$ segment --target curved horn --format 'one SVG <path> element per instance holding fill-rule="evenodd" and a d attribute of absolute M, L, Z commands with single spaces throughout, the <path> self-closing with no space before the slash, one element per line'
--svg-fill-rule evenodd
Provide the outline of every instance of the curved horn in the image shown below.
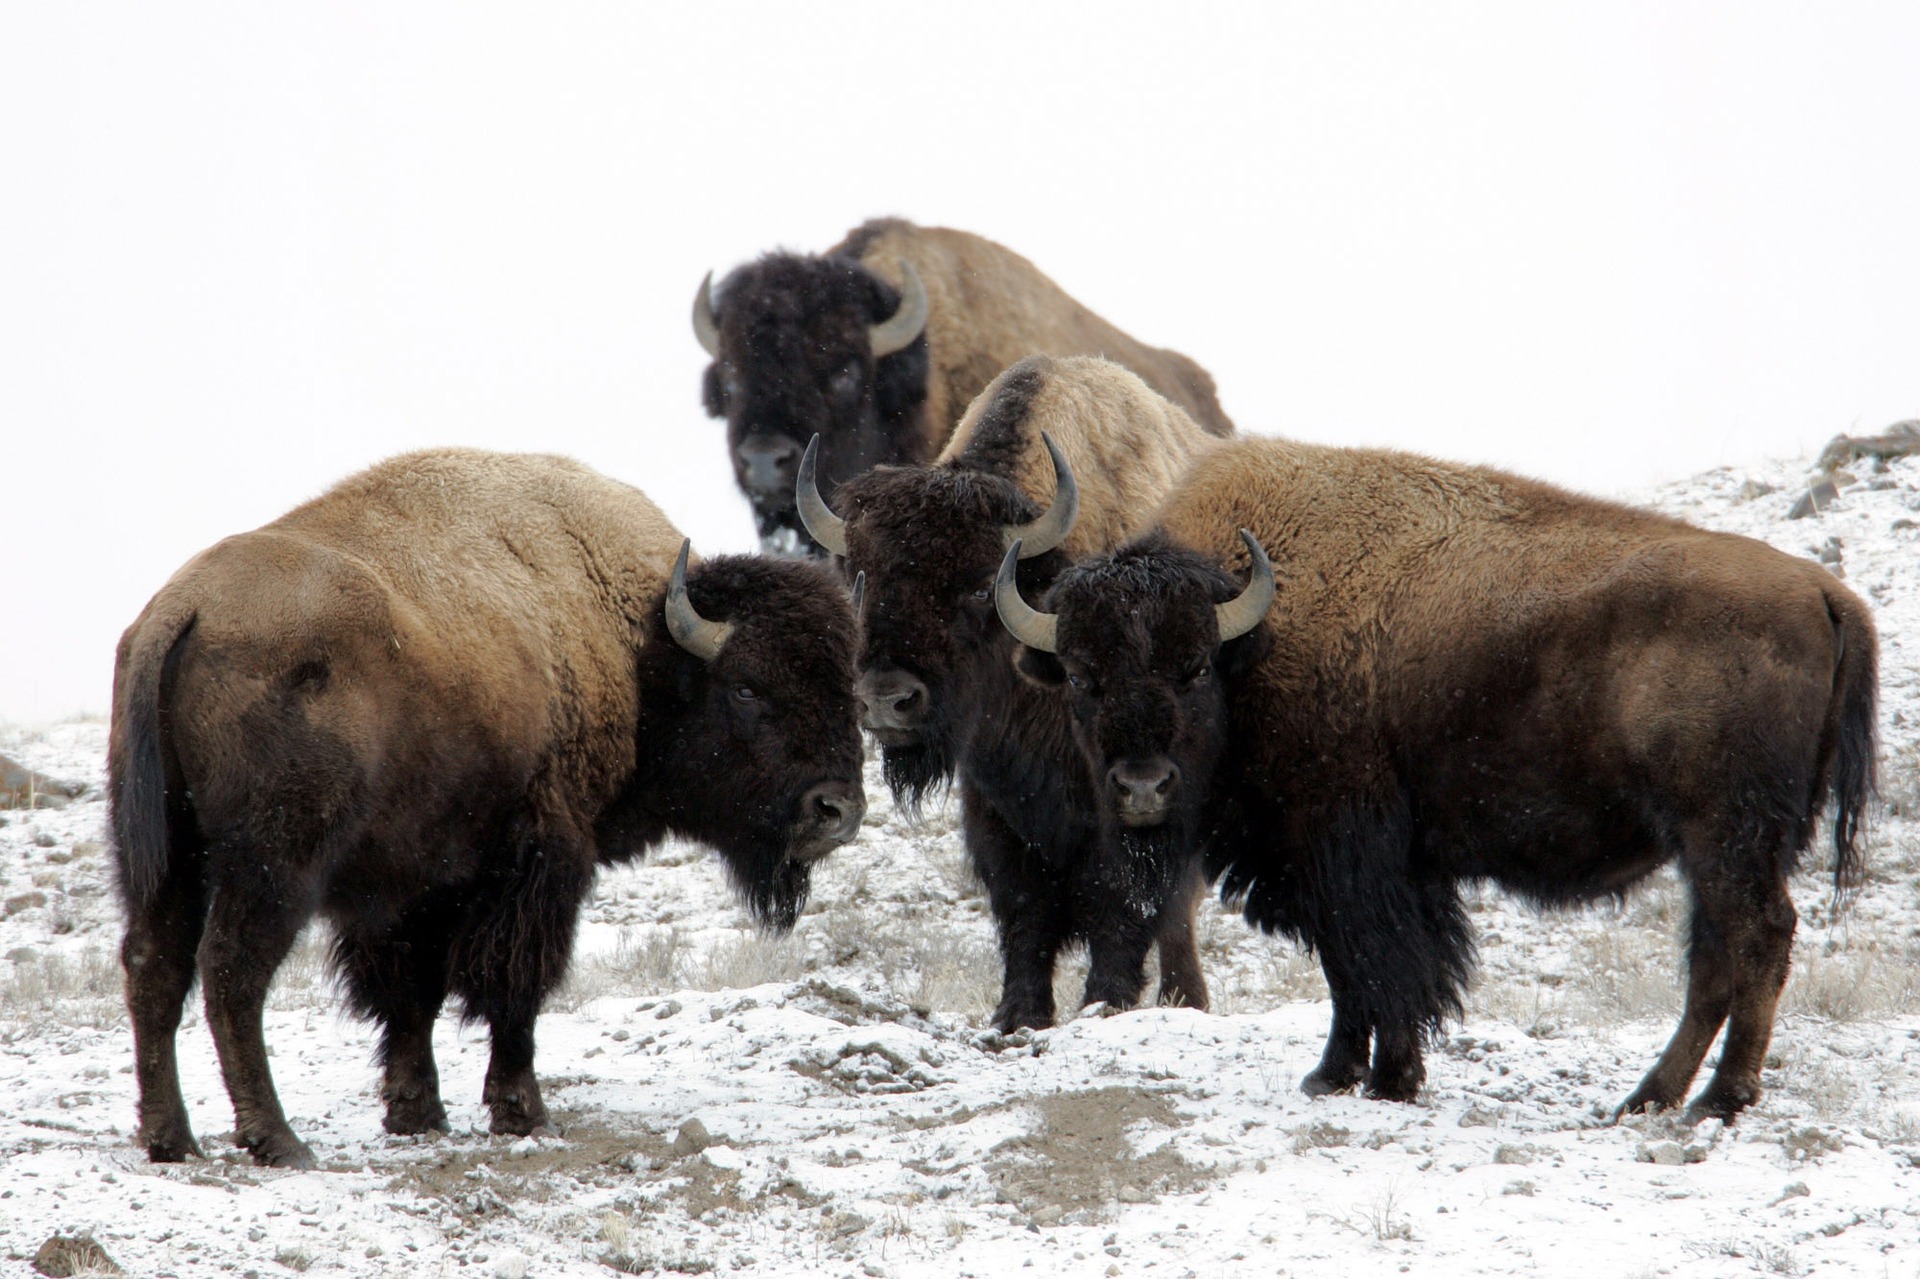
<path fill-rule="evenodd" d="M 1032 558 L 1055 548 L 1065 540 L 1077 519 L 1079 500 L 1077 485 L 1065 456 L 1044 430 L 1042 440 L 1051 458 L 1056 480 L 1056 491 L 1052 505 L 1043 513 L 1027 524 L 1003 529 L 1004 545 L 1011 546 L 1018 543 L 1026 544 L 1020 558 Z"/>
<path fill-rule="evenodd" d="M 856 622 L 861 619 L 863 612 L 866 579 L 864 570 L 860 570 L 856 575 L 851 592 L 851 606 Z"/>
<path fill-rule="evenodd" d="M 1248 633 L 1255 628 L 1266 614 L 1275 596 L 1275 579 L 1270 561 L 1260 544 L 1248 530 L 1242 528 L 1239 533 L 1251 555 L 1252 562 L 1248 584 L 1239 596 L 1226 603 L 1214 606 L 1220 643 L 1224 643 Z"/>
<path fill-rule="evenodd" d="M 872 356 L 876 360 L 900 351 L 912 343 L 925 328 L 928 317 L 928 300 L 924 285 L 911 263 L 902 263 L 903 278 L 902 299 L 894 315 L 882 323 L 870 326 L 869 335 Z"/>
<path fill-rule="evenodd" d="M 735 624 L 710 621 L 701 617 L 694 609 L 687 595 L 686 575 L 691 539 L 684 539 L 675 563 L 665 601 L 665 617 L 669 633 L 677 644 L 704 662 L 713 662 L 735 629 Z"/>
<path fill-rule="evenodd" d="M 1020 540 L 1015 540 L 1007 551 L 995 581 L 995 603 L 998 614 L 1007 630 L 1020 642 L 1030 648 L 1049 653 L 1057 653 L 1058 614 L 1040 612 L 1031 608 L 1020 595 L 1016 581 L 1017 563 L 1022 557 Z"/>
<path fill-rule="evenodd" d="M 820 436 L 817 432 L 812 436 L 800 462 L 796 478 L 796 506 L 803 525 L 816 542 L 833 554 L 845 557 L 847 553 L 846 523 L 834 513 L 820 493 L 817 484 L 817 455 Z"/>
<path fill-rule="evenodd" d="M 692 319 L 694 331 L 700 344 L 712 358 L 718 359 L 720 355 L 720 337 L 711 297 L 712 272 L 708 271 L 701 283 L 693 305 Z"/>

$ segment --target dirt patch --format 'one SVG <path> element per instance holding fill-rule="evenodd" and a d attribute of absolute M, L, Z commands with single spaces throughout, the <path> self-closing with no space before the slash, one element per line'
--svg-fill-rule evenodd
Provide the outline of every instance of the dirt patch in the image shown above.
<path fill-rule="evenodd" d="M 1167 1095 L 1122 1086 L 1047 1096 L 1034 1102 L 1041 1120 L 1030 1134 L 1010 1139 L 994 1149 L 989 1169 L 1001 1201 L 1015 1204 L 1038 1224 L 1094 1220 L 1115 1203 L 1152 1203 L 1160 1194 L 1193 1191 L 1210 1179 L 1210 1173 L 1186 1160 L 1168 1143 L 1143 1154 L 1131 1133 L 1145 1125 L 1176 1129 L 1181 1120 Z"/>
<path fill-rule="evenodd" d="M 604 1186 L 673 1162 L 671 1138 L 644 1131 L 606 1129 L 561 1115 L 565 1140 L 533 1143 L 496 1141 L 483 1146 L 436 1144 L 392 1173 L 387 1190 L 444 1204 L 463 1217 L 490 1217 L 515 1202 L 545 1203 L 569 1183 Z"/>

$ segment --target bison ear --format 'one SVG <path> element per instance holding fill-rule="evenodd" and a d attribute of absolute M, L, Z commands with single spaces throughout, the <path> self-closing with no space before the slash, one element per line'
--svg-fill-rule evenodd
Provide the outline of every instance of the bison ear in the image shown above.
<path fill-rule="evenodd" d="M 1066 673 L 1064 667 L 1056 655 L 1024 645 L 1017 645 L 1014 661 L 1016 671 L 1029 682 L 1042 687 L 1058 687 L 1065 683 Z"/>
<path fill-rule="evenodd" d="M 702 377 L 702 397 L 704 406 L 710 417 L 721 418 L 726 415 L 726 397 L 717 361 L 708 364 Z"/>

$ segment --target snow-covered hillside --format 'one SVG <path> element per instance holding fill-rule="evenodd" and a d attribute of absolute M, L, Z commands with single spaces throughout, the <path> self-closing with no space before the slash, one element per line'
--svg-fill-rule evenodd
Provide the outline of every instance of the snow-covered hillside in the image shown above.
<path fill-rule="evenodd" d="M 1543 917 L 1488 891 L 1473 899 L 1483 965 L 1467 1019 L 1430 1058 L 1428 1089 L 1414 1106 L 1302 1095 L 1295 1084 L 1317 1059 L 1329 1013 L 1315 965 L 1221 912 L 1207 920 L 1203 949 L 1218 1011 L 1146 1010 L 1003 1040 L 981 1030 L 999 978 L 983 900 L 964 869 L 950 812 L 909 827 L 870 775 L 868 828 L 817 873 L 814 903 L 790 940 L 755 937 L 707 854 L 680 847 L 599 884 L 572 983 L 541 1021 L 538 1065 L 564 1136 L 510 1141 L 484 1134 L 484 1035 L 443 1019 L 437 1045 L 454 1134 L 434 1141 L 384 1135 L 368 1028 L 342 1016 L 310 938 L 280 976 L 267 1029 L 282 1100 L 326 1170 L 295 1174 L 255 1168 L 225 1136 L 232 1117 L 198 1008 L 181 1035 L 186 1094 L 208 1161 L 153 1167 L 130 1145 L 134 1096 L 101 797 L 105 724 L 0 731 L 0 753 L 94 789 L 69 807 L 0 816 L 0 1274 L 22 1273 L 51 1236 L 90 1234 L 127 1274 L 605 1275 L 613 1271 L 867 1276 L 1056 1275 L 1920 1275 L 1920 650 L 1920 459 L 1857 466 L 1835 505 L 1811 519 L 1786 518 L 1809 476 L 1803 464 L 1710 473 L 1646 496 L 1662 509 L 1826 561 L 1875 607 L 1881 629 L 1885 814 L 1873 830 L 1868 884 L 1840 915 L 1818 857 L 1794 889 L 1802 917 L 1795 967 L 1759 1104 L 1735 1126 L 1606 1118 L 1659 1052 L 1677 1015 L 1679 896 L 1664 878 L 1620 909 Z M 1071 1008 L 1080 974 L 1061 979 Z"/>

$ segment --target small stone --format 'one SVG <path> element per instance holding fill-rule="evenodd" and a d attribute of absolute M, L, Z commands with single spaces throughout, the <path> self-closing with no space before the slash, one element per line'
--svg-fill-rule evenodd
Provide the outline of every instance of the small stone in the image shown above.
<path fill-rule="evenodd" d="M 870 1224 L 869 1219 L 860 1214 L 852 1212 L 843 1212 L 836 1217 L 833 1227 L 833 1235 L 837 1238 L 844 1238 L 865 1231 Z"/>
<path fill-rule="evenodd" d="M 1049 1227 L 1057 1225 L 1064 1216 L 1064 1209 L 1058 1205 L 1046 1205 L 1033 1212 L 1030 1219 L 1036 1226 Z"/>
<path fill-rule="evenodd" d="M 666 1019 L 674 1016 L 682 1010 L 682 1006 L 677 1000 L 667 999 L 659 1004 L 654 1013 L 655 1019 Z"/>
<path fill-rule="evenodd" d="M 1744 502 L 1752 501 L 1777 491 L 1776 487 L 1765 482 L 1748 479 L 1742 485 L 1737 494 L 1737 500 Z"/>
<path fill-rule="evenodd" d="M 1522 1179 L 1510 1182 L 1502 1189 L 1503 1196 L 1516 1196 L 1533 1197 L 1537 1191 L 1534 1181 Z"/>
<path fill-rule="evenodd" d="M 673 1143 L 672 1149 L 677 1156 L 686 1157 L 699 1154 L 715 1143 L 704 1123 L 697 1118 L 689 1118 L 680 1126 Z"/>
<path fill-rule="evenodd" d="M 1671 1140 L 1644 1144 L 1639 1149 L 1638 1160 L 1664 1166 L 1679 1166 L 1686 1162 L 1684 1148 L 1677 1142 Z"/>
<path fill-rule="evenodd" d="M 1458 1120 L 1458 1127 L 1490 1127 L 1497 1126 L 1503 1118 L 1503 1113 L 1500 1107 L 1488 1107 L 1475 1103 L 1468 1107 Z"/>
<path fill-rule="evenodd" d="M 46 893 L 39 891 L 32 891 L 7 898 L 4 903 L 4 908 L 0 910 L 0 917 L 9 917 L 27 910 L 42 907 L 46 904 L 47 898 Z"/>
<path fill-rule="evenodd" d="M 626 1042 L 630 1037 L 629 1032 L 623 1028 L 614 1030 L 611 1034 L 611 1038 L 616 1042 Z"/>
<path fill-rule="evenodd" d="M 1533 1152 L 1530 1147 L 1501 1144 L 1497 1147 L 1494 1154 L 1493 1163 L 1501 1165 L 1522 1165 L 1531 1164 L 1534 1160 Z"/>

